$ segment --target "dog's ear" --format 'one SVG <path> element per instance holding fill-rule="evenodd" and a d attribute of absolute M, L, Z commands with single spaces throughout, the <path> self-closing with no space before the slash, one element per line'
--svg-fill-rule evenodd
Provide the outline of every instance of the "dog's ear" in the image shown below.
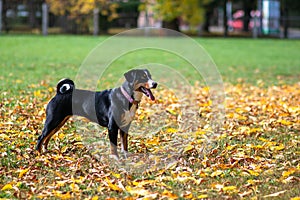
<path fill-rule="evenodd" d="M 134 78 L 135 78 L 136 70 L 131 70 L 129 71 L 124 74 L 125 78 L 128 82 L 133 82 Z"/>

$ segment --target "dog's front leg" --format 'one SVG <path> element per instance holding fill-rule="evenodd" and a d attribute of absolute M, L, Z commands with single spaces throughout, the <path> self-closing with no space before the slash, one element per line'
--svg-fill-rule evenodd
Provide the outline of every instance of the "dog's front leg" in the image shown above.
<path fill-rule="evenodd" d="M 121 151 L 125 158 L 129 157 L 128 156 L 128 134 L 124 132 L 124 131 L 120 129 L 121 146 Z"/>

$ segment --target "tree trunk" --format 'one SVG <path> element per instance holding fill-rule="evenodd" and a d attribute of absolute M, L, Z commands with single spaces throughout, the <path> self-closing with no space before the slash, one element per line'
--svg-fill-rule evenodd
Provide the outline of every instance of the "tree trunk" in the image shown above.
<path fill-rule="evenodd" d="M 224 16 L 223 17 L 224 34 L 224 37 L 227 37 L 228 35 L 228 20 L 227 11 L 227 7 L 226 3 L 227 5 L 227 0 L 224 0 L 223 11 Z"/>
<path fill-rule="evenodd" d="M 211 0 L 210 3 L 209 3 L 204 7 L 205 11 L 205 19 L 203 27 L 203 29 L 205 32 L 209 32 L 210 22 L 211 24 L 211 19 L 213 15 L 214 11 L 214 7 L 215 9 L 218 5 L 219 7 L 219 1 L 217 0 Z"/>
<path fill-rule="evenodd" d="M 102 34 L 107 34 L 110 27 L 110 22 L 108 20 L 108 16 L 100 14 L 102 13 L 100 11 L 99 14 L 100 12 L 99 17 L 99 33 Z"/>
<path fill-rule="evenodd" d="M 284 2 L 284 11 L 283 16 L 284 14 L 283 18 L 284 30 L 284 38 L 288 38 L 288 34 L 289 22 L 289 16 L 287 2 L 286 0 Z"/>
<path fill-rule="evenodd" d="M 180 19 L 176 18 L 170 21 L 163 21 L 162 23 L 162 27 L 165 28 L 174 30 L 179 32 L 180 31 L 179 28 L 179 20 Z"/>
<path fill-rule="evenodd" d="M 209 9 L 207 9 L 205 13 L 205 23 L 204 21 L 203 29 L 205 32 L 209 32 L 210 23 L 210 19 L 212 14 L 212 11 Z"/>
<path fill-rule="evenodd" d="M 2 25 L 2 29 L 6 31 L 6 33 L 8 33 L 10 29 L 8 24 L 8 20 L 6 16 L 7 8 L 8 10 L 7 4 L 7 0 L 2 0 L 2 20 L 3 24 Z"/>
<path fill-rule="evenodd" d="M 31 0 L 28 2 L 29 8 L 29 23 L 31 28 L 35 28 L 36 26 L 36 20 L 35 15 L 36 11 L 35 7 L 36 8 L 34 1 L 35 0 Z"/>
<path fill-rule="evenodd" d="M 3 11 L 2 6 L 2 0 L 0 0 L 0 35 L 2 31 L 2 9 Z"/>
<path fill-rule="evenodd" d="M 48 35 L 49 18 L 49 14 L 48 5 L 46 3 L 43 3 L 42 6 L 42 33 L 44 36 Z"/>
<path fill-rule="evenodd" d="M 250 16 L 251 10 L 252 9 L 250 3 L 251 5 L 251 1 L 247 0 L 244 0 L 243 3 L 244 16 L 243 19 L 243 31 L 248 32 L 249 30 L 249 26 L 251 15 Z"/>

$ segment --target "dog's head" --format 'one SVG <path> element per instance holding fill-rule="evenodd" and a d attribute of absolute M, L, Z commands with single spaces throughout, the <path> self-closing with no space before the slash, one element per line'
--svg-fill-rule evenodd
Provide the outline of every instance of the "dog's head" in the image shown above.
<path fill-rule="evenodd" d="M 156 88 L 158 84 L 154 81 L 152 80 L 150 72 L 146 69 L 135 69 L 127 72 L 124 75 L 127 81 L 132 84 L 133 88 L 134 91 L 141 92 L 151 99 L 151 100 L 155 100 L 155 98 L 150 90 Z"/>

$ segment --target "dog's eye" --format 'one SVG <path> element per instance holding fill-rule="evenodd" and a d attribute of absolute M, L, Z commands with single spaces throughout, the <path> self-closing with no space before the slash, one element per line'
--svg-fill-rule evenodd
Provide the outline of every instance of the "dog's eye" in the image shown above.
<path fill-rule="evenodd" d="M 142 78 L 145 80 L 147 80 L 147 78 L 148 78 L 146 74 L 143 74 Z"/>

